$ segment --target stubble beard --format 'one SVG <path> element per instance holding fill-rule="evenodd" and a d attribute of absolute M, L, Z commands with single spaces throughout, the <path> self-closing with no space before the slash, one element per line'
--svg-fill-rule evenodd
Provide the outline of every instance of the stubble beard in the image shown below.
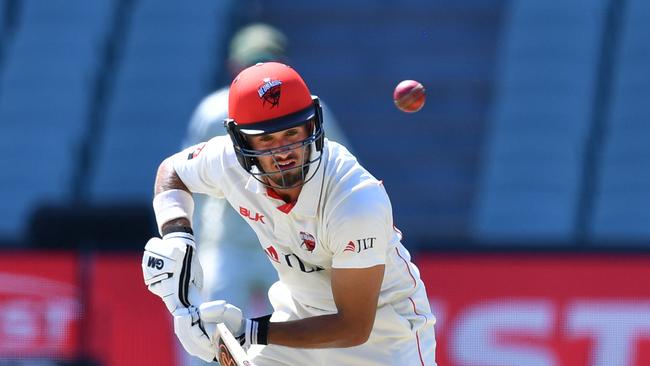
<path fill-rule="evenodd" d="M 275 187 L 281 189 L 295 187 L 302 185 L 307 174 L 308 173 L 309 165 L 305 165 L 305 164 L 305 160 L 310 154 L 311 150 L 311 146 L 307 146 L 302 157 L 302 161 L 299 165 L 304 165 L 299 167 L 267 176 L 267 179 L 274 183 Z"/>
<path fill-rule="evenodd" d="M 304 175 L 303 173 L 306 167 L 301 168 L 275 174 L 267 177 L 279 188 L 287 188 L 296 186 L 304 180 Z"/>

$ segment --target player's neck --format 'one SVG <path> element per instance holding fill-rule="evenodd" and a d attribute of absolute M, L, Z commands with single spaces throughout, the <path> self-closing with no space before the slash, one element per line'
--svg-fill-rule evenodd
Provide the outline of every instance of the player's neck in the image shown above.
<path fill-rule="evenodd" d="M 298 198 L 302 188 L 302 186 L 294 188 L 281 190 L 278 191 L 278 192 L 285 202 L 289 203 L 294 202 L 296 202 Z"/>
<path fill-rule="evenodd" d="M 302 186 L 299 187 L 298 187 L 287 189 L 282 189 L 274 187 L 269 187 L 273 192 L 275 194 L 281 198 L 281 199 L 287 203 L 289 203 L 296 202 L 298 198 L 302 188 Z"/>

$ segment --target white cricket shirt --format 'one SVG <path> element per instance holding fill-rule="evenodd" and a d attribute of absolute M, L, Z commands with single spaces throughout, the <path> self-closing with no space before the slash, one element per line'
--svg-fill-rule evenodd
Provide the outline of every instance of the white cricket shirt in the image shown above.
<path fill-rule="evenodd" d="M 393 226 L 392 208 L 382 183 L 365 170 L 345 147 L 332 141 L 325 140 L 321 165 L 313 179 L 304 185 L 296 203 L 286 203 L 275 193 L 256 180 L 239 165 L 229 136 L 218 136 L 207 142 L 189 148 L 174 156 L 174 169 L 190 191 L 225 198 L 253 229 L 270 261 L 277 271 L 280 280 L 288 287 L 296 301 L 306 306 L 330 312 L 336 312 L 330 284 L 332 268 L 365 268 L 381 264 L 386 265 L 378 306 L 407 299 L 423 286 L 418 270 L 410 261 L 410 255 L 400 242 L 401 235 Z M 241 271 L 254 271 L 256 268 L 241 268 Z"/>

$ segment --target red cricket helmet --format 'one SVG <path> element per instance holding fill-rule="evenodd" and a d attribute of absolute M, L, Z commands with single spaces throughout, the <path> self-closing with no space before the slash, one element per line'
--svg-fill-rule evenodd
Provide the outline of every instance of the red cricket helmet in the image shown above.
<path fill-rule="evenodd" d="M 293 68 L 284 64 L 275 62 L 259 63 L 244 70 L 233 80 L 229 93 L 228 118 L 223 122 L 233 143 L 240 164 L 259 181 L 268 185 L 262 178 L 268 175 L 282 173 L 282 171 L 264 172 L 256 163 L 259 156 L 272 156 L 279 150 L 301 148 L 308 152 L 306 162 L 290 170 L 301 169 L 303 173 L 303 178 L 300 184 L 281 188 L 292 188 L 302 185 L 312 178 L 320 165 L 324 135 L 322 124 L 322 111 L 318 97 L 312 96 L 305 82 Z M 276 132 L 306 124 L 312 129 L 308 137 L 297 144 L 270 150 L 253 150 L 247 142 L 247 136 L 260 135 Z M 316 162 L 320 163 L 310 172 L 309 166 Z M 314 149 L 309 148 L 313 145 Z"/>

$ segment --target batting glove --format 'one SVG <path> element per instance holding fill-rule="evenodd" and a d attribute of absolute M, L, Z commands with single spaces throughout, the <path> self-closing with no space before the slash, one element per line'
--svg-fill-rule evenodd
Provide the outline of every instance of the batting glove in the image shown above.
<path fill-rule="evenodd" d="M 203 323 L 205 324 L 214 323 L 212 324 L 220 323 L 224 323 L 229 330 L 236 336 L 242 333 L 247 320 L 244 318 L 241 309 L 222 300 L 217 300 L 203 303 L 199 307 L 200 316 Z"/>
<path fill-rule="evenodd" d="M 267 344 L 268 325 L 270 319 L 270 315 L 257 318 L 249 319 L 244 318 L 241 310 L 233 305 L 229 304 L 222 300 L 202 303 L 199 308 L 203 325 L 220 323 L 224 323 L 226 326 L 240 343 L 246 352 L 252 344 Z"/>
<path fill-rule="evenodd" d="M 146 245 L 142 261 L 142 266 L 144 281 L 150 291 L 161 298 L 171 314 L 179 308 L 186 308 L 193 304 L 200 304 L 202 300 L 200 294 L 203 278 L 203 272 L 197 256 L 195 254 L 196 247 L 192 233 L 182 232 L 173 232 L 165 234 L 162 239 L 155 237 L 150 239 Z"/>
<path fill-rule="evenodd" d="M 184 348 L 189 354 L 200 358 L 206 362 L 211 362 L 216 360 L 217 350 L 216 324 L 204 324 L 201 319 L 199 309 L 194 306 L 186 308 L 179 308 L 173 313 L 174 319 L 174 332 Z"/>
<path fill-rule="evenodd" d="M 217 323 L 224 323 L 229 330 L 235 329 L 238 330 L 243 329 L 246 322 L 240 309 L 222 300 L 202 303 L 198 308 L 194 306 L 179 309 L 174 312 L 174 332 L 186 351 L 192 355 L 198 357 L 207 362 L 213 361 L 217 355 L 219 338 L 216 326 Z"/>

